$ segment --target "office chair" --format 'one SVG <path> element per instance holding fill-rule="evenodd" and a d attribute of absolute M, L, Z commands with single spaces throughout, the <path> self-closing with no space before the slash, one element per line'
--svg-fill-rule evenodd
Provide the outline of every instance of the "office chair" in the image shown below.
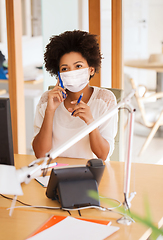
<path fill-rule="evenodd" d="M 123 161 L 123 130 L 124 130 L 123 123 L 123 112 L 121 109 L 118 113 L 118 127 L 117 134 L 115 138 L 115 144 L 113 153 L 110 157 L 110 160 L 113 161 Z M 124 95 L 124 91 L 122 89 L 112 88 L 105 88 L 108 90 L 112 91 L 114 94 L 117 100 L 117 103 L 121 101 L 122 100 Z"/>
<path fill-rule="evenodd" d="M 163 125 L 163 92 L 156 92 L 154 93 L 148 92 L 146 88 L 144 86 L 144 92 L 140 92 L 143 88 L 143 85 L 137 86 L 132 78 L 129 78 L 127 82 L 131 87 L 133 89 L 135 89 L 135 97 L 134 104 L 136 108 L 138 110 L 136 114 L 135 121 L 135 125 L 136 123 L 138 128 L 141 124 L 142 125 L 149 129 L 149 133 L 138 155 L 140 156 L 146 149 L 155 135 L 159 128 L 159 127 Z"/>
<path fill-rule="evenodd" d="M 123 149 L 122 145 L 123 141 L 122 142 L 123 132 L 123 128 L 122 113 L 123 115 L 122 111 L 119 111 L 118 116 L 118 129 L 117 134 L 115 138 L 115 145 L 113 153 L 110 158 L 111 161 L 123 161 Z M 121 101 L 123 97 L 123 91 L 122 89 L 110 88 L 104 88 L 113 92 L 117 100 L 117 102 Z M 48 87 L 48 90 L 52 90 L 54 87 L 53 85 Z"/>

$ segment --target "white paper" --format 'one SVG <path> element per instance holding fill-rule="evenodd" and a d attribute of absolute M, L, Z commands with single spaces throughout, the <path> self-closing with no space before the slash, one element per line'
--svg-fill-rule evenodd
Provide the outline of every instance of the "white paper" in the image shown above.
<path fill-rule="evenodd" d="M 48 185 L 49 180 L 50 176 L 47 176 L 43 177 L 37 177 L 35 178 L 37 182 L 38 181 L 43 187 L 47 187 Z"/>
<path fill-rule="evenodd" d="M 89 222 L 73 218 L 74 217 L 67 217 L 67 218 L 47 229 L 30 238 L 27 239 L 32 240 L 44 240 L 46 239 L 51 240 L 55 239 L 60 240 L 91 240 L 89 239 L 98 240 L 102 240 L 109 236 L 115 232 L 119 229 L 119 227 L 111 226 L 106 226 L 106 225 Z"/>

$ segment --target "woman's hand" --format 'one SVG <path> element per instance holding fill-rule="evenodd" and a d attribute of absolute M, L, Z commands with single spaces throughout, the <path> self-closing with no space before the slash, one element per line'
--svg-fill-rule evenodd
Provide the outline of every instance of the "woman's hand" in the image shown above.
<path fill-rule="evenodd" d="M 77 100 L 73 101 L 72 100 L 71 104 L 75 105 L 74 108 L 69 108 L 68 111 L 74 114 L 72 115 L 75 117 L 80 117 L 87 125 L 91 123 L 94 120 L 89 106 L 85 103 L 82 101 L 81 100 L 79 104 L 77 104 Z"/>
<path fill-rule="evenodd" d="M 62 102 L 66 99 L 64 98 L 63 97 L 62 92 L 66 94 L 66 92 L 63 88 L 59 86 L 59 78 L 56 85 L 50 92 L 49 90 L 48 96 L 48 100 L 47 107 L 46 111 L 50 111 L 55 112 L 56 108 L 57 109 L 61 102 Z"/>
<path fill-rule="evenodd" d="M 103 159 L 101 160 L 106 160 L 108 154 L 110 150 L 110 146 L 107 140 L 102 137 L 100 133 L 98 127 L 91 132 L 89 134 L 90 146 L 92 151 L 97 157 Z M 74 107 L 75 108 L 68 108 L 69 112 L 72 112 L 74 117 L 79 117 L 88 125 L 92 122 L 94 121 L 90 108 L 87 104 L 82 101 L 81 101 L 77 106 L 77 101 L 72 101 L 71 104 L 76 104 Z"/>

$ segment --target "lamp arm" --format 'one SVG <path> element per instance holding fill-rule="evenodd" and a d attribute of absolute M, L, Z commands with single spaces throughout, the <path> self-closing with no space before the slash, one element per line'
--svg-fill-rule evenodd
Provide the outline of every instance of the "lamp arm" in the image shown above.
<path fill-rule="evenodd" d="M 130 100 L 133 96 L 135 94 L 135 90 L 133 90 L 130 94 L 121 101 L 115 106 L 110 109 L 107 113 L 105 113 L 95 120 L 90 124 L 88 125 L 78 133 L 67 141 L 61 145 L 61 146 L 54 150 L 55 149 L 50 150 L 46 155 L 46 156 L 50 157 L 49 156 L 53 159 L 60 155 L 63 152 L 72 146 L 77 142 L 83 138 L 95 129 L 105 122 L 111 117 L 118 112 L 119 109 L 122 105 L 127 104 L 128 104 Z"/>
<path fill-rule="evenodd" d="M 25 166 L 17 170 L 16 169 L 16 173 L 19 183 L 25 182 L 27 185 L 30 181 L 30 180 L 39 176 L 42 174 L 44 169 L 49 167 L 48 166 L 47 163 L 49 159 L 48 157 L 43 157 L 45 158 L 41 158 L 34 161 L 27 166 Z M 42 162 L 39 166 L 37 163 L 41 162 Z"/>
<path fill-rule="evenodd" d="M 45 168 L 48 169 L 49 165 L 47 164 L 48 160 L 54 159 L 55 158 L 70 147 L 80 140 L 96 128 L 102 124 L 106 121 L 116 113 L 117 113 L 120 107 L 125 104 L 129 106 L 133 113 L 133 109 L 130 103 L 130 99 L 134 96 L 136 90 L 132 90 L 130 94 L 121 101 L 114 107 L 110 109 L 107 113 L 104 114 L 87 126 L 81 131 L 62 145 L 58 148 L 54 150 L 53 149 L 49 152 L 48 152 L 44 158 L 41 158 L 34 161 L 28 166 L 26 166 L 20 169 L 16 170 L 16 177 L 18 181 L 18 185 L 24 181 L 27 185 L 30 181 L 30 180 L 36 177 L 41 175 L 42 171 L 44 171 Z M 127 203 L 130 199 L 131 201 L 132 196 L 128 199 L 129 188 L 130 184 L 131 160 L 131 148 L 133 129 L 133 115 L 131 115 L 130 124 L 130 128 L 128 147 L 128 151 L 127 160 L 125 163 L 125 173 L 124 192 Z M 22 190 L 18 192 L 20 193 L 16 193 L 16 195 L 22 194 Z M 42 161 L 44 162 L 40 165 L 36 164 Z M 14 166 L 8 166 L 12 168 Z"/>
<path fill-rule="evenodd" d="M 131 104 L 129 102 L 128 104 L 129 112 L 128 129 L 128 136 L 127 140 L 128 140 L 127 146 L 126 157 L 125 165 L 124 180 L 124 204 L 127 209 L 129 209 L 131 204 L 130 203 L 133 198 L 134 197 L 136 193 L 132 193 L 130 197 L 129 198 L 130 187 L 131 169 L 131 163 L 132 145 L 133 137 L 134 119 L 134 114 L 135 110 Z"/>
<path fill-rule="evenodd" d="M 133 133 L 134 117 L 134 113 L 135 109 L 132 106 L 130 102 L 131 98 L 135 95 L 135 90 L 132 90 L 130 94 L 121 101 L 115 106 L 109 110 L 109 111 L 98 118 L 88 125 L 78 133 L 59 147 L 57 149 L 53 150 L 53 149 L 45 155 L 53 159 L 72 146 L 77 142 L 83 138 L 88 134 L 106 121 L 116 113 L 122 105 L 127 105 L 130 111 L 129 118 L 129 133 L 128 138 L 127 155 L 127 159 L 125 162 L 125 169 L 124 188 L 124 192 L 125 198 L 124 203 L 128 206 L 129 199 L 128 196 L 130 188 L 130 184 L 131 166 L 131 153 L 132 145 Z"/>
<path fill-rule="evenodd" d="M 130 103 L 130 99 L 132 98 L 135 93 L 134 89 L 130 94 L 117 104 L 117 105 L 112 108 L 106 113 L 101 116 L 90 124 L 88 125 L 78 133 L 55 150 L 52 149 L 50 152 L 48 152 L 44 158 L 41 158 L 34 161 L 27 166 L 21 168 L 17 170 L 16 169 L 18 179 L 20 183 L 24 182 L 28 184 L 30 180 L 41 175 L 42 171 L 46 168 L 48 168 L 47 162 L 49 159 L 53 159 L 60 155 L 63 152 L 69 148 L 88 134 L 106 121 L 115 114 L 116 114 L 119 109 L 122 105 L 128 105 L 130 108 L 132 113 L 132 107 Z M 130 179 L 131 159 L 131 143 L 133 131 L 132 133 L 131 129 L 132 131 L 133 121 L 133 117 L 131 117 L 132 121 L 130 121 L 130 131 L 129 138 L 128 153 L 127 160 L 125 164 L 126 165 L 124 188 L 124 193 L 128 195 L 127 196 L 128 198 Z M 36 164 L 42 161 L 44 162 L 40 165 Z"/>

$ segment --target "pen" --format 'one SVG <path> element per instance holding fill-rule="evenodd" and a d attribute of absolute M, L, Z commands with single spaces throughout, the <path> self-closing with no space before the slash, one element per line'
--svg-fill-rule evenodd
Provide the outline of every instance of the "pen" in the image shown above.
<path fill-rule="evenodd" d="M 53 162 L 55 163 L 52 163 L 48 165 L 47 165 L 41 170 L 45 169 L 50 168 L 52 168 L 58 165 L 57 162 Z"/>
<path fill-rule="evenodd" d="M 55 163 L 48 164 L 50 165 L 48 166 L 49 168 L 53 168 L 58 165 L 56 161 Z"/>
<path fill-rule="evenodd" d="M 63 83 L 59 72 L 58 70 L 58 75 L 61 87 L 64 89 Z M 66 95 L 63 91 L 62 94 L 63 98 L 66 98 Z"/>
<path fill-rule="evenodd" d="M 77 106 L 80 102 L 83 96 L 83 92 L 79 97 L 77 101 L 77 105 L 76 103 Z M 75 111 L 76 110 L 74 110 L 71 115 L 73 115 Z"/>

